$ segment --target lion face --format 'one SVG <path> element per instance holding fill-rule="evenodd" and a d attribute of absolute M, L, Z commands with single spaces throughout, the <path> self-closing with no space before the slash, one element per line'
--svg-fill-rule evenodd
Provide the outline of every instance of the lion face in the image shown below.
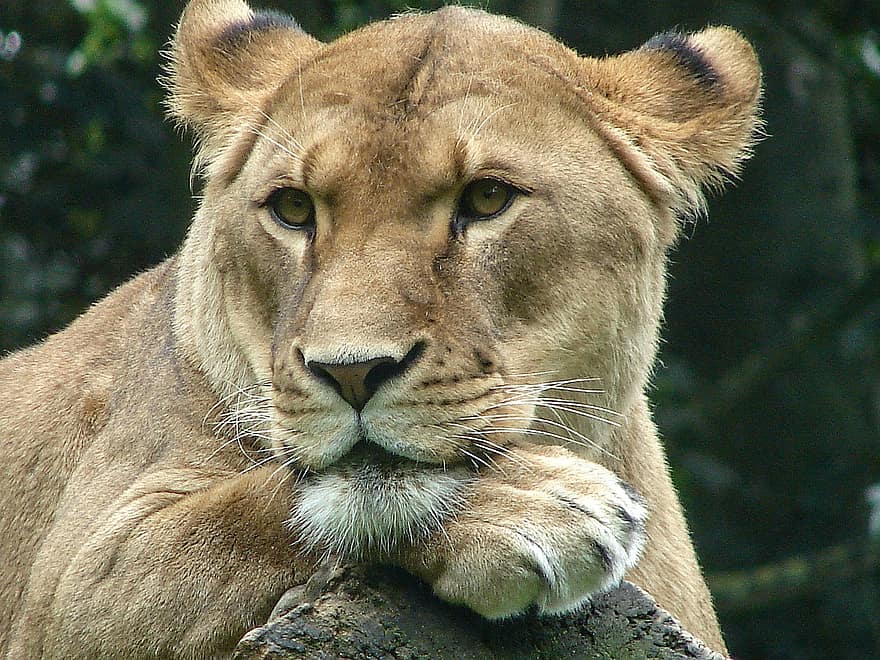
<path fill-rule="evenodd" d="M 626 76 L 596 80 L 582 60 L 543 34 L 510 21 L 459 7 L 372 25 L 324 47 L 274 16 L 260 17 L 232 2 L 225 17 L 191 4 L 177 36 L 172 104 L 176 113 L 200 132 L 207 183 L 203 202 L 181 258 L 185 277 L 200 284 L 186 287 L 178 302 L 199 321 L 181 321 L 178 326 L 220 391 L 260 391 L 249 411 L 274 456 L 307 477 L 298 523 L 313 538 L 352 552 L 428 527 L 450 508 L 470 474 L 522 439 L 578 446 L 589 457 L 605 451 L 620 416 L 641 392 L 653 361 L 664 287 L 665 254 L 675 235 L 675 219 L 701 182 L 667 153 L 665 164 L 651 153 L 658 136 L 616 126 Z M 726 163 L 706 156 L 705 180 Z M 244 50 L 238 62 L 215 55 L 205 53 Z M 235 92 L 210 90 L 210 81 L 226 80 Z M 262 78 L 242 66 L 269 66 Z M 741 151 L 753 127 L 748 125 L 737 149 Z"/>

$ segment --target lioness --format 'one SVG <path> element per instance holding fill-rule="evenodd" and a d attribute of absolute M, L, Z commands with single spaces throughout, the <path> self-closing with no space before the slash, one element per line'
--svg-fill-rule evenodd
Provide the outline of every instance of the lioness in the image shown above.
<path fill-rule="evenodd" d="M 286 590 L 303 582 L 324 555 L 396 562 L 429 582 L 439 596 L 494 619 L 535 607 L 546 613 L 569 612 L 627 576 L 717 650 L 724 646 L 644 393 L 656 352 L 667 256 L 683 216 L 701 210 L 705 185 L 717 185 L 746 158 L 756 127 L 761 73 L 750 45 L 727 28 L 657 36 L 635 51 L 600 59 L 580 57 L 538 30 L 475 10 L 454 7 L 373 24 L 325 46 L 281 14 L 254 12 L 242 0 L 196 0 L 186 8 L 172 43 L 168 81 L 170 113 L 199 137 L 195 163 L 205 190 L 186 242 L 176 255 L 113 292 L 65 330 L 4 360 L 0 366 L 2 457 L 0 477 L 0 646 L 9 658 L 211 657 L 227 653 L 248 628 L 262 621 Z"/>

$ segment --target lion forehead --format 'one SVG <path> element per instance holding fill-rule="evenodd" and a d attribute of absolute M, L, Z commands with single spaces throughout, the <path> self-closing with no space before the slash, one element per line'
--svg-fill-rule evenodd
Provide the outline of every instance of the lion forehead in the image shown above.
<path fill-rule="evenodd" d="M 279 93 L 279 98 L 300 101 L 302 95 L 317 101 L 319 105 L 353 107 L 392 117 L 433 110 L 440 106 L 471 96 L 499 100 L 518 98 L 542 85 L 546 91 L 547 78 L 557 77 L 556 67 L 548 64 L 553 60 L 566 60 L 577 56 L 542 32 L 509 19 L 459 7 L 448 7 L 430 14 L 407 14 L 363 28 L 325 45 L 309 63 L 294 62 L 296 67 Z"/>

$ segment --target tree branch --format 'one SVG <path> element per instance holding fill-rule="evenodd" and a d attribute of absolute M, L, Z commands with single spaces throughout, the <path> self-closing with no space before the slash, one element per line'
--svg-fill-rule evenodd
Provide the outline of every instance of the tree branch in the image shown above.
<path fill-rule="evenodd" d="M 236 648 L 234 660 L 309 658 L 429 658 L 443 660 L 487 660 L 521 658 L 698 658 L 702 660 L 723 660 L 724 656 L 713 652 L 685 631 L 641 590 L 627 582 L 612 592 L 596 597 L 591 605 L 578 614 L 564 617 L 540 617 L 529 615 L 501 622 L 489 622 L 468 610 L 446 604 L 433 596 L 428 587 L 401 571 L 385 567 L 352 566 L 329 575 L 316 587 L 314 579 L 290 599 L 291 611 L 248 633 Z"/>

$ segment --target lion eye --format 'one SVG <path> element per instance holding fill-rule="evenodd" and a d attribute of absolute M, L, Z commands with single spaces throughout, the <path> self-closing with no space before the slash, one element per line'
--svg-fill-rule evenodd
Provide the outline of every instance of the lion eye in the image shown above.
<path fill-rule="evenodd" d="M 503 182 L 492 178 L 485 178 L 470 183 L 464 190 L 460 200 L 458 215 L 469 220 L 483 220 L 499 214 L 509 206 L 516 193 L 515 189 Z"/>
<path fill-rule="evenodd" d="M 306 192 L 293 188 L 283 188 L 276 191 L 269 197 L 268 204 L 274 219 L 283 227 L 291 229 L 299 229 L 310 228 L 314 226 L 314 205 L 312 199 Z"/>

